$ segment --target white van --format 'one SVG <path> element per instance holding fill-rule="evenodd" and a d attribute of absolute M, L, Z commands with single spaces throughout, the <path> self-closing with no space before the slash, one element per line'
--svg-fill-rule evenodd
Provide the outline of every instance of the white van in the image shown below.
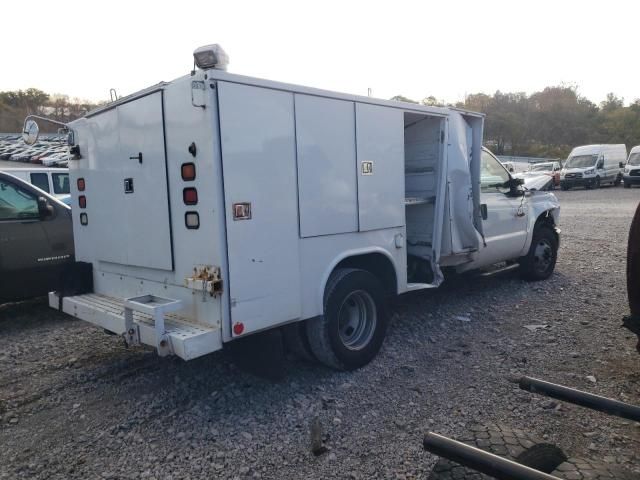
<path fill-rule="evenodd" d="M 23 168 L 5 168 L 3 171 L 30 183 L 67 204 L 69 203 L 70 195 L 69 173 L 67 168 L 33 168 L 25 167 Z"/>
<path fill-rule="evenodd" d="M 289 348 L 337 369 L 354 369 L 370 361 L 381 346 L 388 325 L 385 297 L 439 286 L 443 279 L 442 266 L 462 272 L 506 261 L 532 281 L 550 277 L 557 257 L 559 204 L 553 193 L 524 190 L 492 154 L 482 148 L 483 114 L 361 97 L 226 73 L 216 62 L 225 58 L 214 46 L 196 50 L 197 71 L 168 83 L 162 83 L 106 105 L 67 125 L 71 153 L 70 170 L 77 269 L 89 281 L 66 279 L 77 288 L 50 293 L 50 306 L 123 336 L 127 343 L 156 346 L 160 355 L 174 354 L 188 360 L 222 348 L 224 343 L 281 326 Z M 37 124 L 27 118 L 24 132 L 37 132 Z"/>
<path fill-rule="evenodd" d="M 622 174 L 621 169 L 627 157 L 626 145 L 622 144 L 602 144 L 600 145 L 590 145 L 575 147 L 571 152 L 564 164 L 560 177 L 562 190 L 567 190 L 575 186 L 583 186 L 588 189 L 598 188 L 606 182 L 616 186 L 622 182 Z"/>
<path fill-rule="evenodd" d="M 623 176 L 624 186 L 625 188 L 629 188 L 635 184 L 640 184 L 640 145 L 633 147 L 630 151 L 628 159 L 624 168 Z"/>

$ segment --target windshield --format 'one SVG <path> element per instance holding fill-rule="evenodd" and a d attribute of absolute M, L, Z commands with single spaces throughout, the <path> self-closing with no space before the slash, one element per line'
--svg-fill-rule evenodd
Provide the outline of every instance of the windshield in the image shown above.
<path fill-rule="evenodd" d="M 595 166 L 597 158 L 597 155 L 576 155 L 578 156 L 573 156 L 568 159 L 565 165 L 565 168 L 585 168 Z"/>
<path fill-rule="evenodd" d="M 546 164 L 541 164 L 532 166 L 529 171 L 537 171 L 535 172 L 544 171 L 552 171 L 552 164 L 548 163 L 544 163 Z"/>
<path fill-rule="evenodd" d="M 640 165 L 640 152 L 633 152 L 629 157 L 627 164 L 629 165 L 633 165 L 635 166 Z"/>

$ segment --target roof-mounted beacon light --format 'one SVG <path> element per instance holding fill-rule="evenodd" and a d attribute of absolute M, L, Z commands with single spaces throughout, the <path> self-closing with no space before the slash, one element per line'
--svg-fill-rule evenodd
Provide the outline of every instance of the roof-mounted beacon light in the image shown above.
<path fill-rule="evenodd" d="M 219 44 L 212 44 L 197 48 L 193 54 L 196 65 L 201 69 L 208 69 L 213 68 L 227 71 L 226 70 L 229 62 L 229 58 L 227 54 Z"/>

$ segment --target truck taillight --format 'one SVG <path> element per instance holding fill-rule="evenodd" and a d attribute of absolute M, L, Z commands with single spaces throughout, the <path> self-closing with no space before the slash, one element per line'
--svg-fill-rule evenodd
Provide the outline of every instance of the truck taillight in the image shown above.
<path fill-rule="evenodd" d="M 193 211 L 189 211 L 185 213 L 185 224 L 188 229 L 198 229 L 199 227 L 199 215 L 197 212 Z"/>
<path fill-rule="evenodd" d="M 83 178 L 78 178 L 77 181 L 77 187 L 78 191 L 84 191 L 85 189 L 85 179 Z"/>
<path fill-rule="evenodd" d="M 78 199 L 79 200 L 79 204 L 80 208 L 86 208 L 86 196 L 84 195 L 80 195 Z"/>
<path fill-rule="evenodd" d="M 183 180 L 186 181 L 191 181 L 195 180 L 196 176 L 196 171 L 195 164 L 193 163 L 184 163 L 181 167 L 181 175 Z"/>
<path fill-rule="evenodd" d="M 198 202 L 198 194 L 196 188 L 190 187 L 183 189 L 183 200 L 186 205 L 196 205 Z"/>

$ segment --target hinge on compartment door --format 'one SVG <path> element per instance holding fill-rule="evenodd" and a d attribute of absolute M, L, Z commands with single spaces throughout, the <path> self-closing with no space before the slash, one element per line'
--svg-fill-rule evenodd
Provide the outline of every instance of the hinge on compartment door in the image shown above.
<path fill-rule="evenodd" d="M 208 265 L 196 265 L 193 270 L 193 274 L 185 279 L 185 286 L 194 290 L 202 291 L 203 295 L 209 294 L 210 296 L 215 297 L 222 293 L 223 288 L 220 267 Z"/>

